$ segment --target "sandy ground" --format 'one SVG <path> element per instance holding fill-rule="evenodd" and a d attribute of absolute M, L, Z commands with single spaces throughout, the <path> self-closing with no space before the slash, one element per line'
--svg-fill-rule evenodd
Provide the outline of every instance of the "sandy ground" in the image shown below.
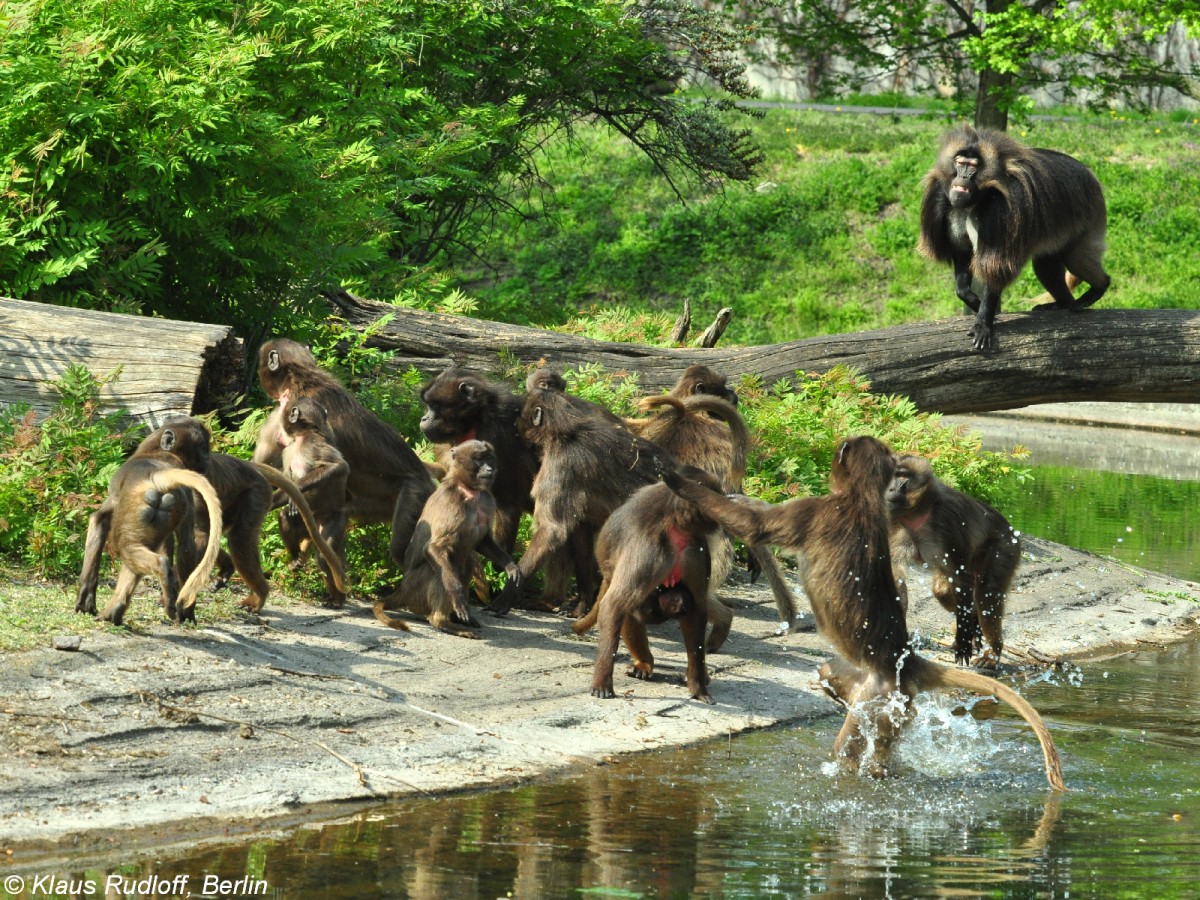
<path fill-rule="evenodd" d="M 334 816 L 324 804 L 507 784 L 603 762 L 610 755 L 692 744 L 754 729 L 838 713 L 815 689 L 815 669 L 830 653 L 814 632 L 776 637 L 776 613 L 767 590 L 736 577 L 723 593 L 737 608 L 734 630 L 723 652 L 710 658 L 714 706 L 691 701 L 683 687 L 684 656 L 674 624 L 652 631 L 657 677 L 644 683 L 616 673 L 617 699 L 602 701 L 588 696 L 595 636 L 575 637 L 562 617 L 516 611 L 503 621 L 484 616 L 483 640 L 473 641 L 438 633 L 418 620 L 409 634 L 376 624 L 367 605 L 334 612 L 304 605 L 268 606 L 260 624 L 205 626 L 202 606 L 199 629 L 154 625 L 147 635 L 85 637 L 80 652 L 36 650 L 0 656 L 0 850 L 17 847 L 17 857 L 104 845 L 152 845 L 184 832 L 191 838 L 239 831 L 272 817 Z M 1200 586 L 1030 538 L 1008 606 L 1005 669 L 1020 684 L 1019 665 L 1180 640 L 1200 621 Z M 928 595 L 928 583 L 916 577 L 909 625 L 932 642 L 925 652 L 946 663 L 954 622 Z"/>

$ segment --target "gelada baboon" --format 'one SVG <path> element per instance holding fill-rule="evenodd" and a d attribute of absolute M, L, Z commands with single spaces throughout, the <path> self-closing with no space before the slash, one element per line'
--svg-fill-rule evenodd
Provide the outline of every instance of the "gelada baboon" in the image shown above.
<path fill-rule="evenodd" d="M 448 474 L 424 506 L 404 563 L 405 575 L 395 594 L 375 602 L 374 613 L 377 619 L 390 627 L 407 630 L 405 623 L 387 614 L 388 610 L 406 609 L 418 615 L 426 616 L 430 624 L 442 631 L 462 637 L 477 638 L 478 623 L 471 615 L 467 606 L 467 589 L 476 553 L 481 553 L 497 567 L 506 571 L 507 583 L 499 596 L 515 592 L 520 587 L 520 575 L 510 556 L 496 542 L 491 531 L 496 504 L 489 491 L 495 474 L 495 453 L 485 441 L 470 440 L 453 447 Z"/>
<path fill-rule="evenodd" d="M 679 620 L 687 655 L 687 685 L 692 698 L 712 703 L 708 690 L 709 679 L 705 661 L 705 637 L 710 611 L 719 616 L 707 643 L 721 646 L 733 622 L 729 609 L 710 597 L 711 562 L 707 539 L 719 526 L 661 483 L 641 488 L 611 515 L 600 530 L 595 547 L 602 577 L 599 597 L 590 612 L 571 626 L 580 635 L 599 622 L 600 632 L 591 691 L 598 698 L 613 698 L 613 663 L 619 640 L 623 638 L 633 663 L 628 675 L 649 680 L 653 671 L 653 657 L 649 648 L 645 625 Z M 707 473 L 691 468 L 688 475 L 719 490 L 720 484 Z"/>
<path fill-rule="evenodd" d="M 148 437 L 110 479 L 108 497 L 89 520 L 75 611 L 95 615 L 100 556 L 106 544 L 111 554 L 123 564 L 111 599 L 99 618 L 121 625 L 132 594 L 143 576 L 159 579 L 163 609 L 170 620 L 195 621 L 194 601 L 217 557 L 218 542 L 211 542 L 197 565 L 193 490 L 201 496 L 207 508 L 209 520 L 218 531 L 222 521 L 221 505 L 214 488 L 202 474 L 209 461 L 209 433 L 202 423 L 190 419 L 184 424 L 159 428 Z M 180 589 L 180 575 L 186 579 Z"/>
<path fill-rule="evenodd" d="M 597 581 L 593 547 L 595 536 L 595 527 L 581 523 L 570 531 L 566 544 L 550 555 L 545 565 L 545 584 L 542 597 L 546 604 L 574 617 L 582 615 L 590 609 L 594 600 Z M 532 370 L 525 381 L 527 394 L 535 392 L 555 392 L 585 415 L 616 425 L 625 423 L 622 419 L 607 408 L 566 392 L 567 384 L 562 374 L 551 368 L 544 366 Z M 570 605 L 567 600 L 570 575 L 575 574 L 578 599 L 576 603 Z M 535 444 L 528 447 L 540 464 L 540 448 Z"/>
<path fill-rule="evenodd" d="M 925 177 L 919 250 L 932 260 L 953 264 L 957 296 L 977 315 L 970 333 L 975 350 L 994 347 L 993 321 L 999 311 L 1001 294 L 1031 258 L 1035 275 L 1055 301 L 1043 308 L 1077 310 L 1093 305 L 1107 290 L 1110 280 L 1102 265 L 1106 231 L 1106 207 L 1102 189 L 1091 170 L 1074 158 L 1052 150 L 1026 147 L 1001 131 L 977 130 L 965 125 L 944 135 L 938 161 Z M 1076 300 L 1066 278 L 1068 272 L 1090 285 L 1087 291 Z M 982 297 L 976 294 L 971 283 L 976 279 L 982 284 Z"/>
<path fill-rule="evenodd" d="M 940 665 L 918 656 L 910 646 L 903 607 L 899 604 L 889 553 L 885 495 L 896 465 L 889 447 L 869 436 L 845 440 L 835 452 L 828 496 L 802 498 L 777 505 L 732 500 L 670 470 L 664 478 L 677 493 L 745 541 L 771 544 L 805 556 L 803 581 L 820 631 L 843 656 L 825 663 L 820 670 L 821 683 L 828 693 L 848 708 L 848 715 L 835 743 L 835 754 L 849 768 L 882 774 L 918 691 L 936 688 L 960 688 L 992 694 L 1013 706 L 1033 727 L 1043 750 L 1048 781 L 1055 790 L 1064 790 L 1059 758 L 1051 737 L 1036 710 L 1016 692 L 992 678 L 974 672 Z M 906 713 L 898 716 L 891 701 L 900 692 Z M 873 745 L 874 758 L 865 759 Z"/>
<path fill-rule="evenodd" d="M 643 412 L 656 411 L 650 418 L 626 421 L 636 433 L 662 447 L 678 462 L 704 470 L 714 475 L 724 493 L 741 493 L 751 435 L 736 407 L 738 398 L 723 376 L 703 365 L 691 365 L 667 395 L 643 397 L 638 406 Z M 761 571 L 766 574 L 781 620 L 790 631 L 795 626 L 799 605 L 786 582 L 779 564 L 768 548 L 748 545 L 752 584 Z M 732 558 L 732 545 L 727 538 L 709 542 L 713 557 L 713 584 L 724 584 Z"/>
<path fill-rule="evenodd" d="M 542 459 L 532 487 L 534 506 L 532 538 L 519 564 L 522 582 L 532 577 L 552 556 L 571 542 L 578 552 L 587 554 L 586 565 L 579 559 L 576 574 L 588 582 L 595 565 L 590 540 L 612 512 L 641 487 L 658 481 L 662 471 L 675 465 L 660 447 L 633 434 L 618 418 L 589 403 L 556 390 L 533 389 L 529 392 L 517 427 L 522 438 Z M 581 603 L 589 609 L 594 596 L 591 584 L 580 585 Z M 491 610 L 497 615 L 506 614 L 508 608 L 494 599 Z"/>
<path fill-rule="evenodd" d="M 401 564 L 423 505 L 436 486 L 425 466 L 397 432 L 363 406 L 333 376 L 321 369 L 308 349 L 289 339 L 274 339 L 263 344 L 259 351 L 258 376 L 264 392 L 279 403 L 260 431 L 254 457 L 257 462 L 279 465 L 286 436 L 281 419 L 288 401 L 306 396 L 325 409 L 330 435 L 349 466 L 347 517 L 361 523 L 391 522 L 392 530 L 390 549 L 392 559 Z"/>
<path fill-rule="evenodd" d="M 286 546 L 294 561 L 302 556 L 301 533 L 294 520 L 304 517 L 304 508 L 310 509 L 311 523 L 307 530 L 320 550 L 318 560 L 326 582 L 327 604 L 336 607 L 343 606 L 346 596 L 344 551 L 347 523 L 347 486 L 350 469 L 345 459 L 334 444 L 323 407 L 309 397 L 290 399 L 283 410 L 282 427 L 288 442 L 283 448 L 281 465 L 287 477 L 293 480 L 303 505 L 288 490 L 278 490 L 271 505 L 284 508 L 280 520 L 289 523 L 281 531 Z"/>
<path fill-rule="evenodd" d="M 934 476 L 930 462 L 919 456 L 900 455 L 886 497 L 890 528 L 890 549 L 899 596 L 907 611 L 908 594 L 905 576 L 908 565 L 921 563 L 933 571 L 932 592 L 940 604 L 956 616 L 955 661 L 965 664 L 978 652 L 980 666 L 995 667 L 1002 651 L 1002 627 L 1005 598 L 1022 553 L 1019 538 L 1005 517 L 987 503 L 949 487 Z"/>
<path fill-rule="evenodd" d="M 427 409 L 420 422 L 421 431 L 428 440 L 438 446 L 438 461 L 446 469 L 452 447 L 468 440 L 482 440 L 492 445 L 496 458 L 496 473 L 492 491 L 496 504 L 495 534 L 497 543 L 509 553 L 513 552 L 522 513 L 532 512 L 531 486 L 538 464 L 537 458 L 518 436 L 516 424 L 524 402 L 502 386 L 489 382 L 482 374 L 469 369 L 449 368 L 438 375 L 421 390 L 421 399 Z"/>
<path fill-rule="evenodd" d="M 324 564 L 333 567 L 332 580 L 344 588 L 344 566 L 335 550 L 321 535 L 318 521 L 298 486 L 280 472 L 270 467 L 221 453 L 212 453 L 205 474 L 217 493 L 223 507 L 224 533 L 228 553 L 221 551 L 218 556 L 218 588 L 224 586 L 236 569 L 252 594 L 240 602 L 241 607 L 255 613 L 262 611 L 269 593 L 269 584 L 262 570 L 260 545 L 262 524 L 274 504 L 272 488 L 290 501 L 302 531 L 312 536 Z M 201 546 L 206 546 L 210 531 L 206 516 L 198 515 L 198 526 Z"/>

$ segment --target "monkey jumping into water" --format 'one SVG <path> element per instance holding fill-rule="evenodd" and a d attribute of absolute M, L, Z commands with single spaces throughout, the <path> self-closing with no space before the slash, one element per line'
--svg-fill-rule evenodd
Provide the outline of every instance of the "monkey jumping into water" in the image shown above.
<path fill-rule="evenodd" d="M 1048 783 L 1056 790 L 1064 790 L 1060 760 L 1052 739 L 1037 711 L 1016 692 L 989 676 L 937 664 L 916 654 L 910 646 L 904 610 L 898 601 L 889 549 L 888 521 L 884 498 L 897 462 L 889 447 L 872 437 L 849 438 L 837 449 L 830 477 L 830 495 L 802 498 L 775 505 L 753 500 L 735 501 L 671 470 L 663 478 L 673 490 L 745 542 L 772 544 L 803 556 L 806 564 L 803 580 L 819 630 L 843 656 L 823 664 L 819 672 L 824 689 L 849 711 L 835 743 L 835 753 L 846 767 L 884 775 L 889 755 L 912 709 L 912 700 L 920 690 L 959 688 L 995 695 L 1016 709 L 1032 727 L 1042 747 Z M 885 705 L 898 692 L 904 699 L 905 715 L 898 721 Z M 875 758 L 866 758 L 873 741 Z"/>

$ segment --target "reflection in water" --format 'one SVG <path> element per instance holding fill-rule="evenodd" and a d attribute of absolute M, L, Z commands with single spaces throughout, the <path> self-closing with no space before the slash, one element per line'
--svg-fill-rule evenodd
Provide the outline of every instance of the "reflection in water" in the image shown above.
<path fill-rule="evenodd" d="M 1117 559 L 1140 567 L 1200 581 L 1200 481 L 1185 481 L 1101 471 L 1047 467 L 1034 468 L 1031 483 L 1002 485 L 994 503 L 1019 531 Z"/>
<path fill-rule="evenodd" d="M 1047 719 L 1063 754 L 1070 792 L 1058 796 L 1046 790 L 1037 743 L 1020 720 L 956 715 L 952 703 L 925 701 L 897 756 L 908 770 L 883 782 L 839 774 L 827 759 L 839 718 L 739 738 L 703 748 L 632 757 L 563 781 L 501 792 L 396 804 L 361 813 L 347 822 L 298 832 L 290 838 L 223 847 L 121 868 L 125 873 L 264 878 L 275 896 L 309 898 L 419 898 L 568 897 L 691 897 L 1125 896 L 1192 897 L 1200 880 L 1200 791 L 1194 766 L 1200 746 L 1200 642 L 1161 653 L 1144 653 L 1087 665 L 1080 672 L 1023 688 Z"/>

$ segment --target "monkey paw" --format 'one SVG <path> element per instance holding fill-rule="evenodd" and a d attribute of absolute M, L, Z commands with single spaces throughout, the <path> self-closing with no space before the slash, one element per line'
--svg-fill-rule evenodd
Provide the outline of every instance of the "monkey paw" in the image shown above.
<path fill-rule="evenodd" d="M 95 616 L 97 612 L 96 602 L 94 593 L 86 592 L 81 592 L 77 601 L 75 608 L 75 612 L 88 614 Z"/>
<path fill-rule="evenodd" d="M 644 662 L 635 662 L 627 671 L 627 675 L 641 680 L 651 680 L 653 669 L 653 664 Z"/>
<path fill-rule="evenodd" d="M 706 690 L 702 690 L 699 692 L 692 694 L 692 699 L 708 704 L 715 704 L 713 698 L 708 694 Z"/>
<path fill-rule="evenodd" d="M 995 349 L 997 345 L 994 334 L 994 329 L 990 326 L 977 322 L 974 326 L 968 333 L 972 340 L 972 345 L 975 350 L 982 350 Z"/>
<path fill-rule="evenodd" d="M 590 692 L 592 696 L 601 699 L 611 699 L 615 697 L 615 693 L 611 685 L 598 687 L 593 687 Z"/>

